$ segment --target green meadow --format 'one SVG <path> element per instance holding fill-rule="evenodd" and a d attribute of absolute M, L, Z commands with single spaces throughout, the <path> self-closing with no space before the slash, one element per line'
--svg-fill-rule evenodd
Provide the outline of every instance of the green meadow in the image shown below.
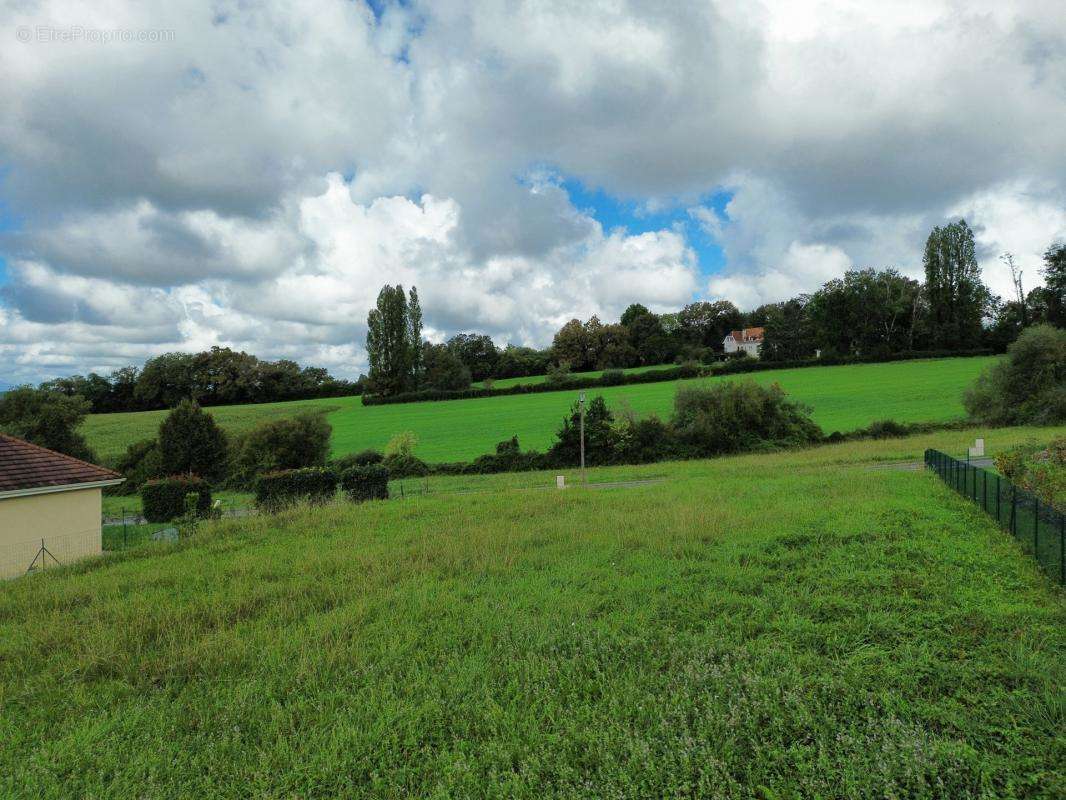
<path fill-rule="evenodd" d="M 517 434 L 523 448 L 546 449 L 577 394 L 576 390 L 527 395 L 365 407 L 357 397 L 211 408 L 211 412 L 225 429 L 235 433 L 252 428 L 264 419 L 288 416 L 307 409 L 322 409 L 333 427 L 333 453 L 339 455 L 371 447 L 382 448 L 395 433 L 410 430 L 419 437 L 417 455 L 430 462 L 466 460 L 492 450 L 496 443 Z M 778 382 L 793 398 L 812 406 L 814 418 L 827 433 L 836 430 L 844 432 L 865 426 L 877 419 L 893 419 L 900 422 L 945 421 L 963 416 L 961 393 L 994 358 L 945 359 L 781 370 L 753 373 L 750 377 L 760 383 Z M 102 458 L 115 458 L 133 441 L 154 436 L 166 411 L 90 415 L 83 428 L 91 444 Z M 638 412 L 669 416 L 678 385 L 744 378 L 735 376 L 591 389 L 588 396 L 603 395 L 614 410 L 627 406 Z"/>
<path fill-rule="evenodd" d="M 547 475 L 462 476 L 446 491 L 357 506 L 345 504 L 205 524 L 178 545 L 154 544 L 0 584 L 0 797 L 343 797 L 1060 798 L 1066 794 L 1066 600 L 1012 539 L 929 472 L 874 469 L 871 460 L 905 460 L 931 444 L 957 453 L 972 433 L 949 431 L 901 440 L 856 442 L 786 453 L 592 470 L 590 481 L 659 481 L 615 489 L 531 489 Z M 990 446 L 1063 431 L 1059 429 L 989 431 Z"/>

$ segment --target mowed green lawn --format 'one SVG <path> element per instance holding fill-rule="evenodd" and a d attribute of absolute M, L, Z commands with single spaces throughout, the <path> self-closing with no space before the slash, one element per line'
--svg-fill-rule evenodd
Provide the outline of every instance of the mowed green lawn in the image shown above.
<path fill-rule="evenodd" d="M 179 545 L 156 545 L 0 585 L 0 797 L 363 797 L 1060 798 L 1066 794 L 1066 601 L 1014 542 L 976 508 L 926 472 L 877 471 L 840 463 L 881 445 L 900 453 L 900 443 L 863 442 L 800 452 L 596 471 L 598 477 L 664 477 L 664 483 L 612 490 L 508 490 L 494 477 L 481 477 L 484 494 L 419 497 L 215 523 Z"/>
<path fill-rule="evenodd" d="M 429 462 L 466 460 L 491 451 L 496 443 L 517 434 L 523 448 L 547 449 L 578 391 L 564 391 L 529 395 L 364 407 L 357 397 L 210 409 L 227 431 L 248 430 L 262 418 L 284 416 L 305 408 L 324 408 L 333 427 L 333 453 L 339 455 L 371 447 L 382 448 L 395 433 L 412 430 L 420 440 L 416 453 Z M 793 369 L 753 373 L 751 378 L 762 384 L 777 382 L 793 397 L 812 406 L 814 418 L 826 432 L 854 430 L 882 418 L 903 422 L 942 421 L 963 417 L 961 394 L 993 358 L 958 358 L 877 364 Z M 133 441 L 154 435 L 165 412 L 140 412 L 128 414 L 92 415 L 84 426 L 90 442 L 102 457 L 114 457 Z M 613 409 L 626 404 L 638 413 L 654 412 L 668 418 L 678 385 L 696 385 L 729 379 L 744 380 L 743 376 L 588 389 L 589 398 L 601 393 Z"/>

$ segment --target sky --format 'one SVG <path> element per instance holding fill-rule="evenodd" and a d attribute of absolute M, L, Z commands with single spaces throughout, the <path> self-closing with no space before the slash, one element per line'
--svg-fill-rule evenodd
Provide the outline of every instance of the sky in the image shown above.
<path fill-rule="evenodd" d="M 920 278 L 923 241 L 932 227 L 964 217 L 974 229 L 984 278 L 996 293 L 1008 295 L 1011 282 L 999 254 L 1014 252 L 1027 288 L 1039 284 L 1040 255 L 1066 232 L 1066 8 L 1059 0 L 894 0 L 588 0 L 582 2 L 459 0 L 174 1 L 166 3 L 0 0 L 0 285 L 0 385 L 135 364 L 162 352 L 228 345 L 267 358 L 287 357 L 351 378 L 366 370 L 365 319 L 383 283 L 418 285 L 428 337 L 438 342 L 459 331 L 483 331 L 499 342 L 544 346 L 569 318 L 615 320 L 632 301 L 666 312 L 697 299 L 729 299 L 744 309 L 811 291 L 850 268 L 891 267 Z"/>

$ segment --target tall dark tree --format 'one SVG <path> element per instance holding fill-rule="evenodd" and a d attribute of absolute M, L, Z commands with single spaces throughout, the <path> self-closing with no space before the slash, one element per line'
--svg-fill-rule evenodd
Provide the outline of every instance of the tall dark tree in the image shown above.
<path fill-rule="evenodd" d="M 213 417 L 193 401 L 184 400 L 160 424 L 158 440 L 160 460 L 166 474 L 193 474 L 212 481 L 220 480 L 226 475 L 228 467 L 228 443 L 225 434 L 214 421 Z"/>
<path fill-rule="evenodd" d="M 780 303 L 763 306 L 766 317 L 764 339 L 760 352 L 760 358 L 768 360 L 798 360 L 812 358 L 816 347 L 806 309 L 806 296 Z"/>
<path fill-rule="evenodd" d="M 591 345 L 586 327 L 580 320 L 575 318 L 563 325 L 554 336 L 551 349 L 553 358 L 558 364 L 567 363 L 573 371 L 581 371 L 591 367 Z"/>
<path fill-rule="evenodd" d="M 963 220 L 934 228 L 927 240 L 923 260 L 925 271 L 930 330 L 933 346 L 938 348 L 962 349 L 979 345 L 983 319 L 991 298 L 981 279 L 980 269 L 976 260 L 973 232 Z"/>
<path fill-rule="evenodd" d="M 370 370 L 369 379 L 374 391 L 383 394 L 396 394 L 416 387 L 421 369 L 422 344 L 421 339 L 421 313 L 416 290 L 412 288 L 409 301 L 401 285 L 393 286 L 386 285 L 380 291 L 375 308 L 369 312 L 366 346 Z"/>
<path fill-rule="evenodd" d="M 1044 266 L 1042 272 L 1045 279 L 1045 285 L 1042 297 L 1046 312 L 1046 318 L 1049 323 L 1058 327 L 1066 327 L 1066 243 L 1055 243 L 1048 248 L 1044 255 Z"/>
<path fill-rule="evenodd" d="M 448 341 L 447 345 L 468 369 L 473 380 L 480 381 L 493 375 L 500 354 L 491 338 L 487 335 L 471 333 L 458 333 Z"/>
<path fill-rule="evenodd" d="M 677 352 L 677 341 L 669 336 L 663 326 L 660 317 L 638 303 L 628 307 L 622 316 L 621 323 L 629 332 L 630 343 L 637 352 L 640 363 L 644 365 L 656 365 L 670 361 Z"/>
<path fill-rule="evenodd" d="M 413 383 L 417 385 L 420 380 L 423 367 L 422 358 L 422 330 L 423 324 L 421 307 L 416 287 L 412 287 L 409 293 L 407 315 L 407 331 L 411 376 Z"/>
<path fill-rule="evenodd" d="M 812 325 L 811 332 L 817 347 L 827 352 L 842 354 L 857 354 L 890 353 L 913 349 L 914 324 L 921 301 L 921 288 L 919 283 L 890 269 L 881 271 L 867 269 L 848 271 L 843 278 L 830 281 L 810 297 L 806 310 Z"/>
<path fill-rule="evenodd" d="M 424 342 L 422 359 L 423 367 L 422 385 L 428 388 L 444 390 L 459 390 L 471 388 L 471 373 L 454 349 L 447 345 Z"/>
<path fill-rule="evenodd" d="M 197 399 L 193 371 L 195 356 L 187 353 L 174 352 L 161 354 L 148 360 L 139 375 L 135 389 L 135 397 L 145 408 L 172 408 L 185 399 Z"/>
<path fill-rule="evenodd" d="M 717 352 L 722 352 L 724 339 L 728 332 L 743 326 L 743 316 L 734 304 L 725 300 L 712 302 L 704 301 L 695 302 L 685 306 L 678 315 L 679 332 L 685 343 L 713 348 Z"/>
<path fill-rule="evenodd" d="M 620 323 L 626 327 L 630 327 L 631 323 L 637 318 L 651 313 L 648 308 L 643 305 L 638 303 L 634 303 L 627 307 L 621 316 Z"/>

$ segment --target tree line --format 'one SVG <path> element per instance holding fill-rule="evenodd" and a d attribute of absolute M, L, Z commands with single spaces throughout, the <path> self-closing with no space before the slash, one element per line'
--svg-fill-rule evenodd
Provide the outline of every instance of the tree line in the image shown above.
<path fill-rule="evenodd" d="M 856 269 L 824 284 L 818 291 L 743 312 L 727 300 L 693 302 L 674 313 L 656 314 L 640 303 L 629 305 L 617 323 L 604 323 L 596 315 L 584 322 L 573 318 L 557 331 L 549 348 L 539 350 L 511 345 L 499 349 L 488 335 L 462 332 L 441 345 L 422 341 L 421 309 L 415 288 L 406 294 L 402 286 L 385 286 L 368 320 L 367 350 L 370 370 L 366 385 L 370 393 L 391 395 L 425 389 L 461 390 L 478 381 L 566 372 L 691 362 L 711 363 L 723 357 L 723 341 L 730 331 L 750 327 L 765 328 L 761 357 L 775 362 L 846 356 L 882 357 L 917 351 L 1004 351 L 1023 329 L 1045 322 L 1061 328 L 1066 322 L 1066 243 L 1053 243 L 1044 254 L 1043 274 L 1046 285 L 1024 292 L 1022 277 L 1009 253 L 1002 256 L 1014 276 L 1015 295 L 1005 300 L 992 294 L 982 280 L 972 229 L 962 220 L 932 229 L 923 252 L 924 282 L 905 277 L 897 269 Z"/>
<path fill-rule="evenodd" d="M 205 406 L 271 402 L 362 394 L 362 382 L 333 378 L 325 368 L 311 366 L 303 367 L 291 360 L 266 361 L 242 351 L 217 346 L 199 353 L 172 352 L 153 357 L 140 369 L 134 366 L 123 367 L 106 376 L 95 373 L 60 378 L 41 383 L 38 389 L 86 399 L 89 413 L 102 413 L 173 408 L 184 400 L 192 400 Z"/>

